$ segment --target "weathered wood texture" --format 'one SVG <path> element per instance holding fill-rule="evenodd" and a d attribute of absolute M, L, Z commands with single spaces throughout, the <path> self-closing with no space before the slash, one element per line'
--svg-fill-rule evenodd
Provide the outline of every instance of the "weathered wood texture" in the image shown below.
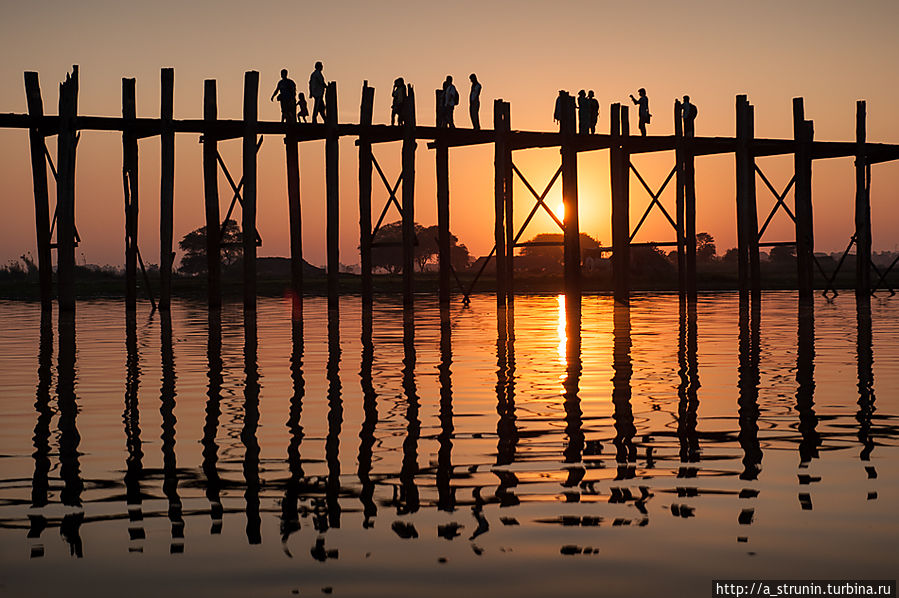
<path fill-rule="evenodd" d="M 34 125 L 29 131 L 29 139 L 33 184 L 37 249 L 37 258 L 42 311 L 52 309 L 52 268 L 49 199 L 45 137 L 44 131 Z M 28 113 L 36 122 L 43 117 L 43 105 L 37 72 L 26 72 L 24 75 Z"/>
<path fill-rule="evenodd" d="M 57 270 L 59 305 L 60 311 L 74 312 L 75 306 L 74 277 L 75 273 L 75 171 L 77 140 L 75 121 L 77 116 L 79 81 L 79 72 L 77 64 L 59 87 L 59 126 L 57 137 Z"/>

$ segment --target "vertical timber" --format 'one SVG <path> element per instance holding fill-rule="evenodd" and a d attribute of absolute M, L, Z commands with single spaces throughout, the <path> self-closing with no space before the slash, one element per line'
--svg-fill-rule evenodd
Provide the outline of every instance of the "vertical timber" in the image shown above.
<path fill-rule="evenodd" d="M 505 265 L 506 297 L 507 304 L 511 309 L 514 299 L 514 270 L 515 230 L 514 226 L 512 153 L 510 137 L 507 133 L 511 131 L 510 102 L 503 102 L 502 106 L 504 127 L 507 134 L 504 150 L 505 154 L 502 162 L 503 166 L 504 210 L 506 242 L 505 241 L 506 255 Z"/>
<path fill-rule="evenodd" d="M 403 296 L 404 308 L 412 308 L 414 301 L 413 297 L 414 285 L 414 250 L 415 246 L 414 209 L 414 186 L 415 182 L 416 118 L 414 90 L 410 83 L 407 88 L 407 98 L 404 107 L 403 141 L 402 148 L 402 237 L 403 281 Z"/>
<path fill-rule="evenodd" d="M 285 137 L 285 150 L 288 202 L 290 256 L 291 288 L 293 314 L 295 320 L 299 320 L 302 313 L 303 289 L 303 264 L 302 223 L 300 189 L 299 145 L 294 118 L 290 123 L 289 131 Z"/>
<path fill-rule="evenodd" d="M 361 270 L 361 287 L 363 303 L 371 304 L 373 290 L 372 267 L 372 233 L 371 210 L 372 186 L 372 147 L 368 127 L 372 125 L 373 112 L 374 88 L 367 85 L 367 81 L 363 84 L 360 111 L 360 122 L 361 128 L 358 147 L 359 206 Z"/>
<path fill-rule="evenodd" d="M 676 216 L 678 283 L 679 297 L 682 302 L 686 299 L 687 293 L 686 259 L 685 210 L 685 173 L 683 141 L 683 108 L 680 100 L 675 100 L 674 105 L 675 164 L 676 190 Z"/>
<path fill-rule="evenodd" d="M 338 308 L 339 280 L 339 169 L 337 83 L 333 81 L 327 84 L 325 105 L 326 141 L 326 227 L 327 281 L 328 305 L 329 310 Z"/>
<path fill-rule="evenodd" d="M 629 206 L 629 168 L 630 158 L 627 146 L 629 134 L 628 108 L 617 103 L 612 105 L 611 116 L 610 176 L 612 201 L 612 263 L 615 301 L 624 304 L 629 303 L 630 231 Z"/>
<path fill-rule="evenodd" d="M 24 75 L 28 112 L 33 121 L 29 131 L 29 135 L 34 194 L 37 249 L 37 256 L 42 310 L 52 310 L 52 263 L 50 239 L 50 221 L 47 167 L 45 156 L 45 135 L 41 130 L 37 122 L 43 117 L 43 104 L 40 90 L 38 72 L 26 72 Z"/>
<path fill-rule="evenodd" d="M 796 257 L 798 273 L 798 286 L 800 302 L 805 303 L 811 302 L 813 293 L 813 256 L 814 246 L 811 189 L 811 175 L 812 171 L 811 146 L 813 138 L 813 127 L 812 122 L 804 119 L 803 97 L 793 98 L 794 139 L 796 143 L 796 150 L 794 155 L 795 183 L 796 250 Z"/>
<path fill-rule="evenodd" d="M 753 149 L 754 135 L 754 105 L 747 104 L 745 110 L 745 133 L 747 141 L 746 168 L 746 193 L 745 198 L 746 236 L 748 255 L 749 277 L 751 296 L 752 300 L 760 305 L 761 295 L 760 266 L 757 201 L 756 188 L 756 163 Z"/>
<path fill-rule="evenodd" d="M 71 74 L 67 74 L 65 82 L 60 85 L 58 114 L 59 118 L 57 161 L 57 264 L 59 308 L 61 312 L 75 312 L 74 276 L 75 268 L 75 170 L 77 139 L 76 125 L 79 78 L 79 66 L 75 65 Z"/>
<path fill-rule="evenodd" d="M 139 211 L 138 190 L 138 143 L 134 128 L 134 122 L 136 118 L 136 97 L 135 78 L 122 78 L 123 152 L 123 181 L 125 197 L 125 264 L 126 286 L 126 310 L 132 311 L 136 308 L 138 215 Z"/>
<path fill-rule="evenodd" d="M 747 123 L 748 103 L 746 95 L 737 95 L 736 100 L 736 138 L 735 161 L 736 197 L 736 217 L 738 261 L 738 287 L 741 301 L 748 301 L 749 295 L 749 263 L 747 214 L 748 178 L 755 175 L 749 171 L 749 145 L 747 133 Z"/>
<path fill-rule="evenodd" d="M 869 167 L 865 150 L 866 136 L 866 101 L 858 101 L 856 107 L 856 141 L 857 147 L 855 159 L 856 188 L 855 201 L 856 259 L 856 296 L 861 297 L 867 297 L 871 291 L 871 271 L 870 267 L 872 239 L 871 234 L 871 227 Z"/>
<path fill-rule="evenodd" d="M 204 85 L 204 116 L 205 132 L 203 138 L 203 155 L 204 195 L 206 226 L 207 280 L 207 301 L 209 309 L 216 310 L 221 309 L 221 277 L 219 201 L 218 188 L 217 139 L 213 131 L 217 118 L 217 96 L 215 80 L 205 80 Z"/>
<path fill-rule="evenodd" d="M 438 240 L 439 287 L 438 289 L 439 303 L 442 308 L 448 306 L 450 301 L 450 277 L 452 265 L 450 221 L 449 186 L 449 151 L 448 146 L 441 132 L 438 132 L 436 143 L 436 188 L 438 232 Z"/>
<path fill-rule="evenodd" d="M 574 297 L 579 297 L 581 290 L 581 266 L 579 228 L 577 170 L 577 149 L 575 145 L 576 121 L 575 98 L 569 95 L 565 100 L 565 105 L 561 124 L 562 128 L 561 164 L 562 168 L 564 243 L 564 263 L 565 293 Z"/>
<path fill-rule="evenodd" d="M 161 73 L 161 102 L 160 111 L 161 123 L 160 144 L 161 148 L 160 185 L 160 297 L 159 306 L 161 310 L 170 310 L 172 266 L 174 257 L 173 248 L 174 173 L 174 135 L 173 120 L 174 68 L 162 68 Z"/>
<path fill-rule="evenodd" d="M 257 153 L 256 146 L 258 111 L 258 94 L 259 74 L 256 70 L 245 72 L 243 116 L 244 124 L 243 147 L 243 176 L 244 180 L 242 213 L 243 245 L 243 297 L 245 310 L 256 310 L 256 269 L 257 239 L 256 233 L 257 197 Z"/>
<path fill-rule="evenodd" d="M 509 136 L 510 126 L 506 119 L 505 102 L 498 98 L 494 103 L 495 154 L 494 161 L 495 172 L 494 176 L 495 186 L 494 190 L 495 206 L 494 234 L 495 246 L 496 285 L 496 296 L 498 306 L 505 306 L 507 293 L 507 268 L 506 263 L 507 255 L 505 225 L 505 188 L 506 182 L 505 175 L 506 169 L 505 162 L 509 155 Z"/>

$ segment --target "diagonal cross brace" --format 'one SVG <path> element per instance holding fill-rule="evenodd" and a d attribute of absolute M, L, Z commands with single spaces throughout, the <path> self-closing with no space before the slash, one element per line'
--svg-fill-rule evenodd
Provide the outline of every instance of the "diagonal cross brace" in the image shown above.
<path fill-rule="evenodd" d="M 392 188 L 389 182 L 374 155 L 372 153 L 372 161 L 389 196 L 371 234 L 372 240 L 380 229 L 382 223 L 391 204 L 395 205 L 402 219 L 403 216 L 403 209 L 396 197 L 396 194 L 403 179 L 403 173 L 401 172 Z"/>
<path fill-rule="evenodd" d="M 228 210 L 220 228 L 220 242 L 224 237 L 224 226 L 230 218 L 235 206 L 238 200 L 243 207 L 243 200 L 241 194 L 241 190 L 243 186 L 244 177 L 242 176 L 236 185 L 231 175 L 219 152 L 216 149 L 216 158 L 230 185 L 234 194 Z M 257 246 L 262 246 L 262 240 L 257 228 L 255 232 Z M 264 137 L 260 136 L 256 146 L 256 154 L 260 150 Z"/>
<path fill-rule="evenodd" d="M 512 163 L 512 169 L 537 201 L 515 238 L 516 243 L 520 237 L 538 209 L 542 207 L 559 227 L 564 232 L 565 228 L 564 224 L 545 203 L 545 199 L 551 189 L 563 171 L 561 165 L 544 189 L 543 193 L 539 195 L 526 179 L 517 167 Z"/>
<path fill-rule="evenodd" d="M 779 194 L 758 166 L 756 164 L 755 170 L 777 201 L 766 219 L 758 234 L 757 238 L 760 240 L 777 211 L 782 206 L 794 223 L 796 222 L 796 217 L 784 201 L 786 196 L 795 183 L 796 178 L 795 173 L 783 191 Z"/>
<path fill-rule="evenodd" d="M 629 166 L 652 199 L 629 238 L 629 242 L 633 240 L 654 206 L 657 205 L 671 225 L 677 234 L 679 238 L 682 236 L 675 222 L 659 200 L 659 198 L 676 172 L 677 166 L 672 169 L 663 183 L 657 192 L 654 193 L 631 162 Z"/>
<path fill-rule="evenodd" d="M 58 184 L 58 176 L 57 171 L 45 143 L 43 144 L 44 152 L 52 174 L 55 182 Z M 55 228 L 57 217 L 57 210 L 54 206 L 54 213 L 51 221 L 50 234 L 51 239 Z M 74 233 L 76 242 L 76 246 L 82 241 L 75 225 Z M 53 248 L 55 244 L 51 244 L 51 248 Z"/>

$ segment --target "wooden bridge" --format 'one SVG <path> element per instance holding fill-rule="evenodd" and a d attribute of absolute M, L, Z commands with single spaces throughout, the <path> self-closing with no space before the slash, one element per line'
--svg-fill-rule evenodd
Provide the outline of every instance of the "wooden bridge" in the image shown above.
<path fill-rule="evenodd" d="M 258 71 L 245 73 L 242 120 L 218 119 L 216 80 L 205 80 L 203 119 L 173 118 L 174 70 L 162 68 L 160 118 L 137 118 L 134 79 L 122 79 L 122 117 L 79 116 L 77 65 L 60 86 L 58 115 L 45 115 L 37 72 L 24 73 L 28 110 L 26 114 L 0 114 L 0 127 L 29 129 L 41 298 L 44 309 L 52 308 L 52 249 L 56 248 L 59 310 L 75 310 L 75 163 L 80 130 L 122 132 L 125 217 L 126 307 L 136 308 L 138 265 L 144 269 L 138 246 L 138 141 L 148 137 L 161 137 L 160 224 L 160 309 L 169 309 L 173 257 L 174 137 L 177 132 L 202 135 L 208 273 L 208 306 L 213 309 L 221 307 L 221 227 L 218 169 L 224 170 L 232 198 L 228 216 L 237 202 L 241 204 L 243 236 L 243 295 L 245 308 L 256 308 L 256 247 L 257 191 L 257 155 L 262 135 L 280 135 L 285 143 L 291 257 L 291 288 L 297 298 L 303 295 L 301 216 L 298 143 L 324 139 L 326 162 L 327 288 L 330 306 L 335 307 L 340 293 L 338 239 L 338 138 L 356 136 L 358 151 L 361 275 L 363 300 L 372 301 L 372 241 L 390 204 L 396 205 L 402 216 L 403 288 L 405 305 L 412 306 L 413 290 L 415 154 L 418 140 L 428 140 L 427 147 L 435 150 L 437 181 L 439 296 L 442 306 L 451 298 L 449 148 L 492 143 L 495 149 L 495 230 L 496 294 L 499 305 L 514 300 L 513 250 L 522 246 L 521 235 L 537 211 L 543 208 L 563 231 L 565 292 L 580 296 L 581 262 L 578 210 L 577 154 L 608 149 L 610 157 L 612 245 L 602 249 L 611 252 L 615 299 L 627 303 L 629 292 L 629 254 L 637 231 L 654 208 L 660 210 L 673 228 L 675 241 L 651 244 L 677 247 L 680 296 L 688 301 L 696 298 L 695 158 L 715 154 L 735 155 L 739 281 L 740 297 L 757 303 L 760 293 L 759 247 L 796 245 L 798 293 L 802 302 L 812 299 L 815 262 L 811 165 L 814 160 L 839 157 L 856 157 L 855 232 L 843 257 L 856 245 L 856 294 L 865 297 L 879 288 L 896 262 L 882 272 L 871 262 L 870 184 L 871 165 L 899 159 L 899 145 L 866 142 L 866 102 L 857 102 L 856 140 L 847 142 L 814 141 L 813 122 L 805 119 L 803 98 L 793 98 L 793 139 L 761 139 L 754 136 L 754 108 L 743 94 L 736 98 L 736 137 L 696 137 L 683 134 L 680 102 L 674 104 L 675 135 L 630 136 L 628 105 L 611 104 L 609 134 L 576 134 L 575 97 L 565 95 L 560 133 L 512 130 L 509 102 L 494 100 L 494 130 L 443 128 L 417 125 L 414 89 L 409 85 L 402 126 L 372 124 L 374 88 L 363 83 L 359 124 L 339 123 L 336 82 L 329 83 L 326 93 L 327 116 L 322 124 L 262 121 L 258 120 Z M 538 193 L 511 160 L 516 149 L 560 147 L 561 164 L 543 193 Z M 630 155 L 674 150 L 675 163 L 660 189 L 652 190 L 632 163 Z M 778 192 L 755 162 L 757 156 L 794 155 L 794 175 L 784 191 Z M 374 144 L 402 140 L 402 167 L 399 179 L 392 186 L 371 152 Z M 773 215 L 783 208 L 796 224 L 794 239 L 766 243 L 761 239 Z M 536 202 L 518 231 L 513 220 L 513 175 L 521 179 Z M 236 182 L 218 152 L 219 141 L 243 139 L 242 175 Z M 635 229 L 630 226 L 630 175 L 632 170 L 651 200 Z M 378 222 L 372 227 L 372 182 L 375 169 L 390 196 Z M 756 173 L 777 200 L 761 228 L 756 199 Z M 544 202 L 547 192 L 561 178 L 564 212 L 560 220 Z M 658 199 L 672 179 L 677 187 L 674 217 Z M 56 210 L 51 218 L 47 168 L 56 179 Z M 56 165 L 52 161 L 45 139 L 57 136 Z M 824 292 L 832 291 L 835 274 L 820 271 L 826 280 Z M 795 209 L 791 211 L 784 199 L 794 187 Z M 54 227 L 57 241 L 51 242 Z"/>

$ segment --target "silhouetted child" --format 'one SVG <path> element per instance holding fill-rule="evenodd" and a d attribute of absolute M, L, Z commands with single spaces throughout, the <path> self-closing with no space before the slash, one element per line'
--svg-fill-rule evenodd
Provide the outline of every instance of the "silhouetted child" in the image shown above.
<path fill-rule="evenodd" d="M 270 101 L 274 101 L 276 95 L 281 107 L 281 118 L 282 122 L 296 122 L 296 113 L 295 108 L 297 103 L 296 98 L 297 89 L 294 81 L 288 78 L 288 69 L 282 69 L 280 73 L 281 77 L 271 97 Z"/>
<path fill-rule="evenodd" d="M 297 104 L 298 108 L 298 112 L 297 116 L 302 122 L 306 123 L 309 112 L 307 103 L 306 98 L 303 92 L 299 92 Z"/>
<path fill-rule="evenodd" d="M 639 128 L 642 136 L 646 136 L 646 125 L 650 123 L 651 117 L 649 110 L 649 103 L 645 88 L 640 88 L 638 91 L 639 98 L 635 98 L 631 93 L 630 98 L 634 104 L 638 105 Z"/>

